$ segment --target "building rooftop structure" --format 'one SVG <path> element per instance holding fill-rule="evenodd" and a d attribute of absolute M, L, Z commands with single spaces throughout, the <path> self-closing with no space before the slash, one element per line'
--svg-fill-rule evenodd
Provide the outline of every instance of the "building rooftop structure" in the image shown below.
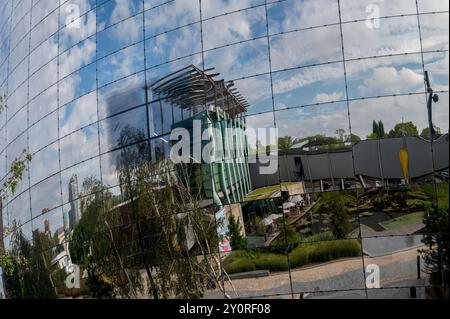
<path fill-rule="evenodd" d="M 174 103 L 178 104 L 183 108 L 189 108 L 196 114 L 206 111 L 208 106 L 212 104 L 218 106 L 232 118 L 239 114 L 246 112 L 249 105 L 245 98 L 235 89 L 233 81 L 218 80 L 214 79 L 221 73 L 208 73 L 214 71 L 214 67 L 203 71 L 194 65 L 190 65 L 165 76 L 154 82 L 150 89 L 161 98 L 167 99 Z"/>

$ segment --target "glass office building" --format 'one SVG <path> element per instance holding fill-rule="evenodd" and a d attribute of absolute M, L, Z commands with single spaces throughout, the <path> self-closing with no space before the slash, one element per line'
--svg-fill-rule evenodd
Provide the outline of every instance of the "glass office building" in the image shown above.
<path fill-rule="evenodd" d="M 33 156 L 14 192 L 8 191 L 0 202 L 0 254 L 3 259 L 0 295 L 10 298 L 69 298 L 74 296 L 160 298 L 411 298 L 413 286 L 417 299 L 430 297 L 430 287 L 443 286 L 448 278 L 448 252 L 441 242 L 448 243 L 448 233 L 429 229 L 423 219 L 439 209 L 448 213 L 449 47 L 447 0 L 394 0 L 390 1 L 326 0 L 7 0 L 0 3 L 0 182 L 6 182 L 11 175 L 11 164 L 25 152 Z M 200 120 L 202 130 L 218 132 L 204 139 L 190 138 L 190 151 L 212 140 L 213 150 L 231 149 L 231 157 L 208 162 L 189 153 L 190 163 L 174 163 L 171 159 L 171 132 L 181 128 L 194 132 L 195 120 Z M 437 267 L 430 264 L 426 245 L 428 238 L 439 238 Z M 427 70 L 431 87 L 440 100 L 432 103 L 431 131 L 427 106 L 431 96 L 424 78 Z"/>

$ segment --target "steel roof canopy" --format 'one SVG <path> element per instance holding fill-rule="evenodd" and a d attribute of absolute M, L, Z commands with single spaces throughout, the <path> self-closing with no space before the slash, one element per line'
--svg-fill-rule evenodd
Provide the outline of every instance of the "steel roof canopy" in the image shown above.
<path fill-rule="evenodd" d="M 165 76 L 159 79 L 150 86 L 153 92 L 163 99 L 169 100 L 174 103 L 178 104 L 183 108 L 189 108 L 195 110 L 200 106 L 204 106 L 204 111 L 210 103 L 214 103 L 232 116 L 245 112 L 249 105 L 245 99 L 234 86 L 234 82 L 230 81 L 225 83 L 225 80 L 215 80 L 214 78 L 220 75 L 220 73 L 207 73 L 214 70 L 214 68 L 210 68 L 203 71 L 192 64 L 186 67 Z"/>

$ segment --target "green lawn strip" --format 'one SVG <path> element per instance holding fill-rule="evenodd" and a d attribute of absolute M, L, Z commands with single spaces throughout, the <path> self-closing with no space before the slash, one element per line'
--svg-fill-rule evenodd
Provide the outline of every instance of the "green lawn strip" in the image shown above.
<path fill-rule="evenodd" d="M 378 224 L 386 230 L 390 230 L 399 227 L 411 224 L 420 222 L 422 221 L 424 216 L 424 212 L 418 212 L 409 214 L 387 221 L 381 222 Z"/>
<path fill-rule="evenodd" d="M 246 200 L 248 201 L 265 199 L 270 197 L 276 192 L 281 190 L 281 186 L 286 186 L 293 185 L 296 183 L 292 182 L 286 182 L 279 185 L 275 185 L 259 188 L 254 190 L 246 196 Z"/>
<path fill-rule="evenodd" d="M 275 192 L 280 190 L 280 186 L 278 185 L 272 185 L 274 186 L 270 186 L 257 189 L 253 191 L 249 194 L 247 195 L 246 200 L 264 199 L 269 197 Z"/>
<path fill-rule="evenodd" d="M 312 263 L 320 262 L 324 262 L 340 258 L 361 256 L 361 248 L 358 240 L 350 240 L 341 240 L 327 241 L 308 244 L 301 244 L 289 253 L 289 259 L 291 263 L 291 268 L 295 268 Z M 235 251 L 226 258 L 223 263 L 224 268 L 229 274 L 252 271 L 259 270 L 280 271 L 284 271 L 288 270 L 288 264 L 286 255 L 275 253 L 268 253 L 249 251 Z"/>

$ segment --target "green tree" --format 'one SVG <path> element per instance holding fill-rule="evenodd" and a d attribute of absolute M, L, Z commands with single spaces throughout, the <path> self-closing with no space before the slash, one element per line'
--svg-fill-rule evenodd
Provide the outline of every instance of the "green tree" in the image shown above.
<path fill-rule="evenodd" d="M 74 230 L 70 246 L 73 261 L 88 273 L 87 283 L 90 295 L 97 298 L 126 297 L 134 298 L 141 293 L 149 294 L 153 299 L 168 298 L 201 298 L 204 292 L 206 279 L 226 294 L 222 279 L 221 262 L 217 249 L 219 242 L 216 226 L 221 227 L 211 210 L 198 207 L 203 195 L 201 166 L 180 164 L 175 166 L 169 159 L 161 158 L 154 162 L 150 162 L 146 146 L 136 144 L 132 147 L 124 148 L 117 158 L 117 175 L 122 184 L 123 199 L 118 203 L 102 184 L 91 180 L 82 183 L 96 190 L 88 191 L 99 195 L 86 202 L 82 218 Z M 126 126 L 118 140 L 119 145 L 127 145 L 131 141 L 139 140 L 142 132 Z M 145 268 L 146 277 L 139 274 Z"/>
<path fill-rule="evenodd" d="M 345 130 L 341 128 L 340 128 L 336 130 L 336 135 L 338 135 L 339 140 L 342 142 L 344 142 Z"/>
<path fill-rule="evenodd" d="M 385 191 L 381 190 L 371 198 L 371 202 L 375 210 L 376 210 L 379 212 L 381 212 L 386 209 L 389 202 L 389 197 L 386 193 Z"/>
<path fill-rule="evenodd" d="M 17 186 L 22 179 L 23 175 L 32 159 L 32 156 L 24 149 L 19 156 L 12 161 L 8 172 L 6 177 L 0 185 L 0 256 L 4 250 L 4 246 L 3 239 L 7 234 L 4 233 L 3 222 L 3 218 L 1 218 L 1 214 L 3 209 L 3 201 L 10 195 L 14 195 L 16 191 Z M 5 101 L 5 97 L 0 96 L 0 115 L 7 107 Z"/>
<path fill-rule="evenodd" d="M 385 137 L 385 133 L 384 124 L 382 120 L 381 119 L 378 123 L 378 131 L 377 133 L 379 138 L 383 138 Z"/>
<path fill-rule="evenodd" d="M 339 138 L 326 136 L 324 135 L 319 134 L 317 135 L 311 136 L 305 139 L 308 140 L 308 144 L 304 146 L 312 147 L 310 146 L 322 146 L 327 145 L 338 144 L 342 142 L 338 139 Z"/>
<path fill-rule="evenodd" d="M 399 123 L 395 125 L 393 129 L 389 132 L 389 137 L 393 138 L 397 138 L 405 136 L 406 137 L 418 136 L 418 130 L 416 126 L 410 121 L 409 122 Z"/>
<path fill-rule="evenodd" d="M 346 238 L 351 229 L 351 225 L 349 221 L 349 213 L 348 209 L 345 204 L 344 198 L 342 194 L 335 192 L 337 193 L 332 193 L 325 204 L 324 209 L 330 217 L 330 222 L 334 236 L 338 239 L 342 239 Z"/>
<path fill-rule="evenodd" d="M 294 141 L 292 137 L 290 136 L 284 136 L 278 138 L 278 147 L 279 151 L 287 151 L 291 149 L 294 144 Z"/>
<path fill-rule="evenodd" d="M 241 227 L 239 223 L 239 219 L 236 221 L 233 214 L 231 214 L 229 220 L 228 231 L 227 235 L 230 239 L 230 243 L 233 250 L 247 249 L 247 239 L 243 236 L 241 234 Z"/>
<path fill-rule="evenodd" d="M 431 275 L 431 279 L 433 283 L 439 285 L 442 278 L 439 278 L 439 269 L 441 268 L 444 281 L 448 289 L 449 263 L 449 216 L 448 207 L 443 207 L 429 206 L 426 210 L 426 214 L 423 221 L 425 225 L 423 238 L 422 241 L 428 248 L 420 251 L 424 259 L 427 272 Z"/>
<path fill-rule="evenodd" d="M 23 238 L 21 230 L 14 225 L 9 229 L 3 228 L 3 218 L 1 217 L 3 208 L 3 202 L 7 197 L 15 194 L 18 185 L 22 179 L 24 173 L 27 169 L 28 165 L 32 158 L 24 149 L 19 157 L 15 158 L 12 162 L 9 170 L 7 176 L 0 186 L 0 267 L 3 267 L 6 285 L 5 292 L 8 297 L 15 298 L 32 298 L 30 283 L 29 272 L 25 272 L 25 267 L 30 264 L 28 253 L 30 249 L 28 249 L 29 243 Z M 14 249 L 10 252 L 5 251 L 3 238 L 9 235 L 13 238 L 10 246 Z M 4 110 L 3 99 L 0 99 L 0 113 Z M 13 231 L 12 235 L 9 231 Z"/>
<path fill-rule="evenodd" d="M 133 239 L 129 237 L 127 229 L 130 225 L 119 227 L 111 227 L 111 225 L 121 225 L 121 214 L 120 209 L 114 209 L 111 205 L 110 196 L 98 180 L 90 178 L 82 184 L 89 184 L 94 195 L 86 204 L 83 210 L 82 217 L 75 227 L 69 245 L 70 254 L 73 262 L 81 267 L 82 271 L 86 271 L 88 275 L 87 282 L 90 296 L 96 298 L 112 298 L 118 295 L 122 297 L 136 297 L 140 286 L 137 272 L 133 265 L 134 258 L 130 258 L 129 263 L 125 265 L 124 258 L 128 253 L 133 253 L 133 246 L 125 248 L 117 243 Z"/>
<path fill-rule="evenodd" d="M 347 137 L 347 141 L 350 142 L 355 143 L 361 141 L 361 138 L 359 136 L 352 133 L 353 134 L 351 134 Z"/>
<path fill-rule="evenodd" d="M 367 139 L 373 140 L 378 139 L 378 135 L 375 133 L 371 133 L 371 134 L 367 136 Z"/>
<path fill-rule="evenodd" d="M 376 138 L 379 138 L 379 127 L 378 123 L 374 120 L 373 121 L 372 128 L 372 132 L 373 136 L 376 136 Z"/>
<path fill-rule="evenodd" d="M 423 129 L 420 135 L 420 136 L 425 137 L 429 137 L 430 135 L 430 131 L 429 127 L 427 127 Z M 440 133 L 441 135 L 441 129 L 438 127 L 434 125 L 433 127 L 434 129 L 434 133 L 439 135 Z"/>
<path fill-rule="evenodd" d="M 295 228 L 292 224 L 288 224 L 283 220 L 284 224 L 280 226 L 280 233 L 278 237 L 277 238 L 277 244 L 282 245 L 286 245 L 295 244 L 299 242 L 300 241 L 300 237 Z"/>
<path fill-rule="evenodd" d="M 15 226 L 15 220 L 12 228 L 13 232 L 11 235 L 11 243 L 12 251 L 6 252 L 4 245 L 4 237 L 10 235 L 9 230 L 6 234 L 3 225 L 2 211 L 3 209 L 3 201 L 9 196 L 15 194 L 18 185 L 22 179 L 23 175 L 32 159 L 31 155 L 24 149 L 18 157 L 13 160 L 6 177 L 0 186 L 0 265 L 3 269 L 6 284 L 5 291 L 7 297 L 14 298 L 30 298 L 42 296 L 46 296 L 45 294 L 46 288 L 41 285 L 36 285 L 36 283 L 30 274 L 30 265 L 36 265 L 35 261 L 30 261 L 33 247 L 24 237 L 20 228 Z M 0 115 L 7 107 L 5 101 L 5 97 L 0 96 Z M 44 277 L 49 278 L 46 274 Z M 47 265 L 49 260 L 46 260 Z"/>
<path fill-rule="evenodd" d="M 57 297 L 57 286 L 61 286 L 61 282 L 55 283 L 53 276 L 57 270 L 57 266 L 51 264 L 52 256 L 52 249 L 55 245 L 55 240 L 43 232 L 36 230 L 33 233 L 33 238 L 32 242 L 24 236 L 21 228 L 17 228 L 11 236 L 10 251 L 0 254 L 0 266 L 4 269 L 5 292 L 7 298 L 16 299 L 52 299 Z"/>

